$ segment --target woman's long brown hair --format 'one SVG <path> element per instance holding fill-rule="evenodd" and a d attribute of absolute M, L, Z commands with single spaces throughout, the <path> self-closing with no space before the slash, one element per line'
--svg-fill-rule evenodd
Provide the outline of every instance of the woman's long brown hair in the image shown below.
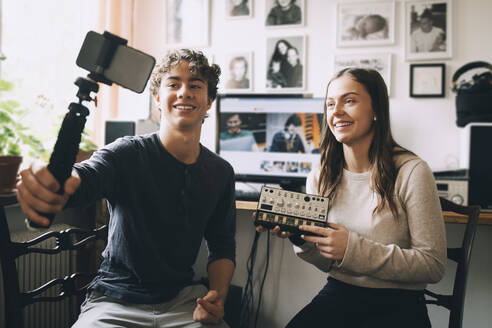
<path fill-rule="evenodd" d="M 323 134 L 320 145 L 321 161 L 320 176 L 318 188 L 319 193 L 328 197 L 333 198 L 342 176 L 345 162 L 342 143 L 338 142 L 332 133 L 327 122 L 327 111 L 326 104 L 328 89 L 333 80 L 346 75 L 365 87 L 371 98 L 372 106 L 376 120 L 373 125 L 374 135 L 369 151 L 369 158 L 371 165 L 371 186 L 379 196 L 378 206 L 373 210 L 373 215 L 379 212 L 388 205 L 395 218 L 397 215 L 397 207 L 393 196 L 395 183 L 398 172 L 393 158 L 395 154 L 410 152 L 398 145 L 394 140 L 391 133 L 389 117 L 389 101 L 386 85 L 380 74 L 376 70 L 357 68 L 347 68 L 340 71 L 327 85 L 324 106 L 324 113 Z"/>

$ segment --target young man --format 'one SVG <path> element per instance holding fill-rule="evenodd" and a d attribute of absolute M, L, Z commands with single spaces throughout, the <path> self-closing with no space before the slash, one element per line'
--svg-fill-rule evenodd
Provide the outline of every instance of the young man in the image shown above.
<path fill-rule="evenodd" d="M 216 96 L 220 70 L 217 65 L 210 65 L 202 53 L 188 50 L 178 50 L 169 53 L 155 69 L 151 78 L 151 90 L 162 114 L 160 132 L 148 135 L 122 138 L 95 153 L 89 160 L 74 166 L 73 176 L 65 183 L 63 196 L 57 195 L 58 183 L 43 164 L 36 163 L 20 173 L 22 178 L 18 185 L 18 198 L 24 212 L 31 220 L 40 224 L 48 223 L 37 212 L 58 212 L 65 206 L 74 206 L 104 198 L 108 200 L 111 215 L 109 225 L 108 245 L 103 253 L 104 260 L 96 277 L 90 286 L 78 320 L 73 327 L 112 327 L 117 326 L 152 327 L 201 327 L 207 324 L 219 324 L 223 328 L 224 303 L 235 264 L 235 220 L 234 173 L 230 165 L 200 144 L 200 134 L 203 121 Z M 208 270 L 210 289 L 192 283 L 194 265 L 203 236 L 207 241 L 209 256 Z"/>

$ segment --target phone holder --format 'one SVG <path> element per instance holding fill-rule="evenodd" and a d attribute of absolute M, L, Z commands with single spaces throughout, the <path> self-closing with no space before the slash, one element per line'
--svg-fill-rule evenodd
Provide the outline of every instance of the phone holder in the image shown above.
<path fill-rule="evenodd" d="M 52 153 L 49 160 L 48 169 L 58 181 L 60 186 L 57 194 L 63 194 L 64 190 L 64 184 L 71 175 L 72 168 L 75 161 L 84 128 L 89 111 L 82 103 L 85 101 L 92 101 L 96 102 L 96 97 L 91 98 L 91 92 L 97 92 L 99 89 L 98 81 L 111 86 L 115 82 L 108 79 L 104 76 L 104 72 L 110 65 L 118 46 L 127 44 L 127 40 L 106 31 L 103 33 L 104 41 L 102 47 L 97 56 L 95 69 L 88 74 L 87 78 L 80 77 L 76 79 L 75 83 L 78 87 L 78 91 L 76 95 L 79 99 L 78 103 L 73 102 L 68 106 L 69 111 L 64 118 Z M 39 213 L 44 217 L 48 218 L 51 224 L 55 215 L 52 213 Z M 29 222 L 29 225 L 34 228 L 48 228 L 40 225 L 33 222 Z"/>

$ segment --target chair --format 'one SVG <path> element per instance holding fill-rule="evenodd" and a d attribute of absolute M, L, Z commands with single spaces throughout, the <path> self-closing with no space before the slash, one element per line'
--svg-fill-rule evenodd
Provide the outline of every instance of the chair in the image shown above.
<path fill-rule="evenodd" d="M 6 328 L 18 328 L 24 326 L 23 310 L 26 306 L 39 302 L 58 302 L 72 296 L 81 296 L 85 294 L 86 289 L 94 274 L 79 272 L 60 278 L 53 279 L 33 290 L 22 292 L 20 290 L 18 270 L 15 260 L 23 255 L 34 253 L 52 255 L 69 250 L 80 250 L 88 243 L 94 240 L 107 240 L 107 225 L 93 230 L 87 230 L 76 228 L 71 228 L 61 231 L 49 231 L 31 240 L 24 242 L 12 242 L 10 233 L 6 218 L 5 206 L 12 205 L 17 203 L 16 193 L 8 195 L 0 195 L 0 257 L 3 278 Z M 52 249 L 39 247 L 39 244 L 51 238 L 56 238 L 56 246 Z M 40 295 L 52 290 L 57 287 L 61 291 L 55 296 L 46 296 Z M 78 313 L 71 313 L 70 318 L 76 319 Z"/>
<path fill-rule="evenodd" d="M 476 234 L 478 219 L 480 212 L 480 206 L 463 206 L 459 205 L 440 197 L 441 207 L 443 211 L 453 212 L 468 216 L 463 241 L 461 247 L 457 248 L 447 248 L 447 257 L 457 263 L 456 275 L 455 276 L 453 291 L 451 295 L 436 294 L 426 289 L 424 293 L 432 299 L 427 298 L 425 304 L 433 304 L 447 308 L 450 312 L 449 321 L 449 328 L 461 328 L 463 317 L 466 288 L 467 278 L 475 234 Z"/>

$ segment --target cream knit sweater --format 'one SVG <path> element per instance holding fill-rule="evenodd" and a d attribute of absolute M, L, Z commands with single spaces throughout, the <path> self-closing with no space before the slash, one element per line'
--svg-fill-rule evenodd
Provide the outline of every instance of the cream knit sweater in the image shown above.
<path fill-rule="evenodd" d="M 373 288 L 397 288 L 417 290 L 423 290 L 428 283 L 438 282 L 444 274 L 446 259 L 446 249 L 445 228 L 433 174 L 427 164 L 415 155 L 403 154 L 395 157 L 396 165 L 399 169 L 395 186 L 395 198 L 399 216 L 394 218 L 388 207 L 372 217 L 372 213 L 378 202 L 378 195 L 370 187 L 370 173 L 354 173 L 344 169 L 341 183 L 331 204 L 328 215 L 328 221 L 343 225 L 350 231 L 346 250 L 343 260 L 333 261 L 322 257 L 314 245 L 307 242 L 300 246 L 294 246 L 294 250 L 300 258 L 314 265 L 334 278 L 349 284 Z M 306 193 L 318 194 L 319 167 L 312 171 L 307 180 Z"/>

